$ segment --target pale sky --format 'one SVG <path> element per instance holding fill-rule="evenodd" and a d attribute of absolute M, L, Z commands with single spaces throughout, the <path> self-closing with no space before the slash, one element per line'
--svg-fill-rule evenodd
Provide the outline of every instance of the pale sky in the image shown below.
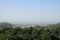
<path fill-rule="evenodd" d="M 60 22 L 60 0 L 0 0 L 0 22 L 36 22 L 39 23 L 37 22 L 48 23 L 55 23 Z"/>

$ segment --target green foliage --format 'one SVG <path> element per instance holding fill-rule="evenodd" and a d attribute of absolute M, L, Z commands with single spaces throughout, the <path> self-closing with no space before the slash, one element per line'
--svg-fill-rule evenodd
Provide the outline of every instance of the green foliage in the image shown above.
<path fill-rule="evenodd" d="M 4 29 L 0 28 L 0 40 L 60 40 L 60 28 L 58 24 L 56 25 L 51 25 L 43 27 L 44 26 L 38 26 L 26 28 L 16 27 L 17 28 L 7 27 L 2 28 Z"/>

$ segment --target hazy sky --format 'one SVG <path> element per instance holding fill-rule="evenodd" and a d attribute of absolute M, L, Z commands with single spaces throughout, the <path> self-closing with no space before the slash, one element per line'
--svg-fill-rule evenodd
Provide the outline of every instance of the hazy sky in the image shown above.
<path fill-rule="evenodd" d="M 0 0 L 0 22 L 42 22 L 53 23 L 60 22 L 60 0 Z"/>

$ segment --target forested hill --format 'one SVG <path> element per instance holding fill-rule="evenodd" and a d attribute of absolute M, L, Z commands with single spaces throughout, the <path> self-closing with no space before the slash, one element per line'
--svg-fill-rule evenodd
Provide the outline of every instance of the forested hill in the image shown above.
<path fill-rule="evenodd" d="M 29 27 L 25 28 L 17 27 L 13 28 L 12 24 L 8 23 L 0 23 L 0 40 L 60 40 L 60 23 L 48 25 L 46 26 L 41 26 Z"/>
<path fill-rule="evenodd" d="M 0 22 L 0 27 L 9 27 L 13 25 L 11 24 L 6 22 L 2 22 L 1 24 Z"/>

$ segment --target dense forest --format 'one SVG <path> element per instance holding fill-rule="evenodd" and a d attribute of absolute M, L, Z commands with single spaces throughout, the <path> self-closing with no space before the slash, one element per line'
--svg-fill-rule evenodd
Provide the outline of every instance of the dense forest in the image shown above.
<path fill-rule="evenodd" d="M 60 23 L 48 25 L 46 26 L 41 26 L 29 27 L 25 28 L 17 27 L 13 28 L 12 25 L 13 24 L 7 23 L 0 23 L 0 40 L 60 40 Z"/>

